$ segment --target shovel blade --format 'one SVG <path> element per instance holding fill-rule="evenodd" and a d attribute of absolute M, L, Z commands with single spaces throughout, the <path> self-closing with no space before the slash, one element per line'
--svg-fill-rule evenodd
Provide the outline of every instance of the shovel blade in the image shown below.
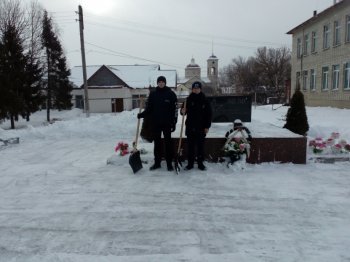
<path fill-rule="evenodd" d="M 179 157 L 176 157 L 175 160 L 175 170 L 176 174 L 179 174 L 180 170 L 181 170 L 182 164 L 180 160 L 179 161 Z"/>
<path fill-rule="evenodd" d="M 137 150 L 130 155 L 129 159 L 129 163 L 132 169 L 134 174 L 138 172 L 139 170 L 143 168 L 142 163 L 140 156 L 140 152 L 141 151 Z"/>

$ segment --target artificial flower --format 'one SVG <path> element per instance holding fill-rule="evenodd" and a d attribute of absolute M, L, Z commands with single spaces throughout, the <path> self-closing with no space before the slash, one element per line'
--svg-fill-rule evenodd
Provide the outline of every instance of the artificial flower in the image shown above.
<path fill-rule="evenodd" d="M 121 142 L 119 142 L 115 148 L 115 152 L 116 152 L 120 151 L 120 155 L 123 156 L 129 153 L 128 147 L 129 147 L 127 143 Z"/>

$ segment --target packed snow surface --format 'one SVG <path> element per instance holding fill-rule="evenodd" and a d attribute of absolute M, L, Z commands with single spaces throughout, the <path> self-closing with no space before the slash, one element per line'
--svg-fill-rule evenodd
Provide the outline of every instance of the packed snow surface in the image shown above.
<path fill-rule="evenodd" d="M 190 171 L 181 171 L 180 175 L 167 171 L 164 162 L 158 171 L 148 171 L 153 159 L 153 145 L 140 140 L 138 147 L 148 152 L 140 157 L 147 163 L 137 174 L 133 174 L 128 162 L 129 155 L 121 156 L 113 151 L 117 143 L 122 141 L 131 144 L 135 138 L 137 110 L 113 114 L 92 114 L 88 119 L 80 109 L 60 112 L 52 111 L 53 124 L 45 124 L 46 113 L 42 111 L 33 115 L 30 122 L 16 122 L 17 130 L 9 130 L 9 121 L 0 124 L 0 138 L 20 137 L 20 143 L 0 147 L 0 262 L 76 261 L 80 262 L 128 261 L 133 262 L 150 261 L 154 262 L 187 261 L 206 262 L 231 261 L 312 261 L 319 262 L 350 261 L 350 161 L 328 164 L 314 163 L 311 159 L 313 152 L 309 151 L 306 165 L 271 163 L 255 165 L 240 162 L 228 168 L 225 163 L 205 163 L 208 169 L 203 172 L 195 168 Z M 350 141 L 350 110 L 329 108 L 308 108 L 307 112 L 310 129 L 308 133 L 309 139 L 320 137 L 326 138 L 333 132 L 338 132 L 343 139 Z M 247 124 L 257 136 L 271 135 L 266 126 L 274 126 L 274 136 L 286 135 L 287 130 L 281 128 L 285 122 L 286 107 L 261 106 L 252 108 L 252 122 Z M 231 128 L 231 124 L 213 124 L 209 136 L 222 136 Z M 175 135 L 179 133 L 181 120 L 179 121 Z M 106 164 L 109 158 L 112 164 Z"/>

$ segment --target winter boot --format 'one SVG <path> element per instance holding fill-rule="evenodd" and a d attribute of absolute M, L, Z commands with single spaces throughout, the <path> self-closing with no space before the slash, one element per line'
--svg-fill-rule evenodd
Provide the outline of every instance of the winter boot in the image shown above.
<path fill-rule="evenodd" d="M 200 169 L 202 171 L 206 170 L 206 168 L 203 163 L 204 162 L 198 162 L 198 169 Z"/>
<path fill-rule="evenodd" d="M 193 169 L 193 162 L 189 161 L 186 167 L 185 166 L 185 170 L 189 170 Z"/>
<path fill-rule="evenodd" d="M 189 170 L 193 169 L 193 165 L 190 165 L 190 164 L 186 166 L 185 169 L 185 170 Z"/>
<path fill-rule="evenodd" d="M 161 167 L 160 163 L 155 162 L 150 168 L 151 171 L 157 169 L 161 168 Z"/>
<path fill-rule="evenodd" d="M 173 171 L 174 170 L 173 166 L 171 162 L 167 162 L 167 170 L 169 171 Z"/>

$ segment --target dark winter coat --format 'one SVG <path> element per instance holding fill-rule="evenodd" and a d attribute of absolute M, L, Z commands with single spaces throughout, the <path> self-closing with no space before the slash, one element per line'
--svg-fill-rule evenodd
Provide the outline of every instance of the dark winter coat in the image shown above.
<path fill-rule="evenodd" d="M 151 120 L 152 119 L 148 116 L 144 117 L 142 124 L 140 135 L 142 138 L 144 140 L 148 142 L 152 143 L 154 139 L 153 134 L 153 126 Z"/>
<path fill-rule="evenodd" d="M 206 96 L 202 92 L 198 94 L 192 93 L 190 94 L 186 101 L 186 112 L 187 116 L 186 123 L 186 135 L 197 134 L 204 134 L 204 129 L 209 129 L 211 126 L 212 112 L 210 104 L 206 98 Z"/>
<path fill-rule="evenodd" d="M 163 89 L 158 87 L 150 93 L 145 110 L 141 113 L 139 115 L 140 118 L 144 118 L 146 116 L 150 116 L 152 124 L 154 129 L 174 128 L 177 122 L 177 96 L 169 87 L 165 86 Z"/>

